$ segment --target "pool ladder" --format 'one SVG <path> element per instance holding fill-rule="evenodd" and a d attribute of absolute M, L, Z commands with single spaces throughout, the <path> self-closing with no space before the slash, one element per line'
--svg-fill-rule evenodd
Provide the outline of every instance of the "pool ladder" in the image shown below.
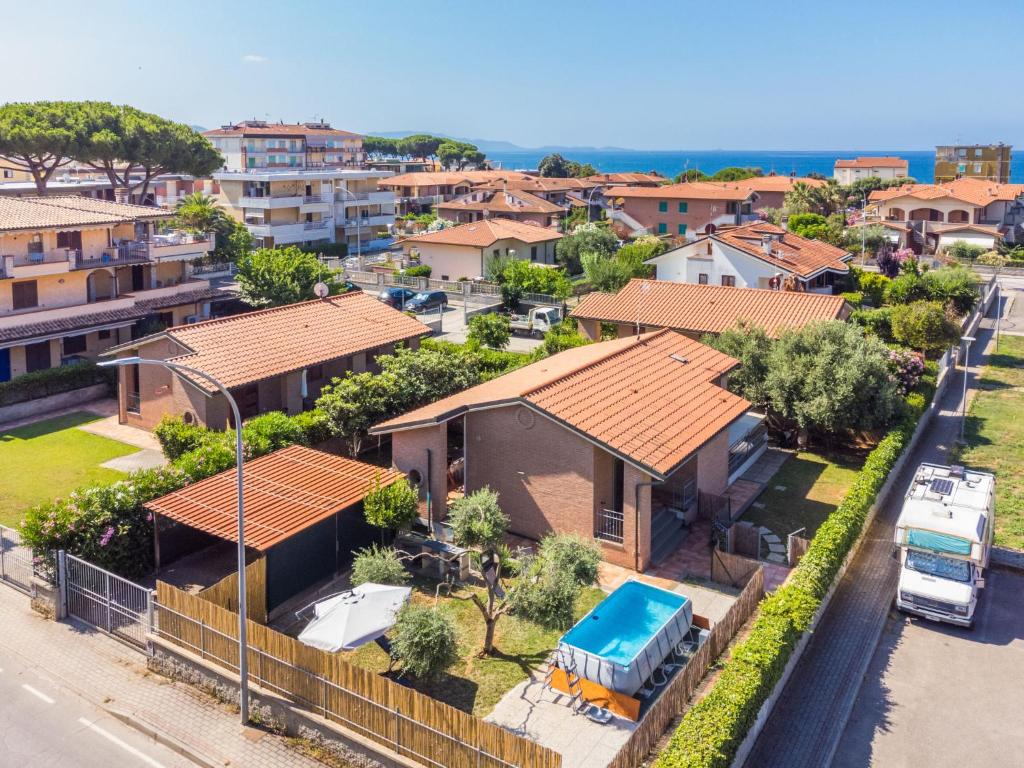
<path fill-rule="evenodd" d="M 555 661 L 560 661 L 566 675 L 570 697 L 570 705 L 576 713 L 580 711 L 589 703 L 583 698 L 582 679 L 578 672 L 574 656 L 571 649 L 567 657 L 565 652 L 560 648 L 549 662 L 548 670 L 545 676 L 545 684 L 550 688 L 554 672 L 559 666 Z"/>

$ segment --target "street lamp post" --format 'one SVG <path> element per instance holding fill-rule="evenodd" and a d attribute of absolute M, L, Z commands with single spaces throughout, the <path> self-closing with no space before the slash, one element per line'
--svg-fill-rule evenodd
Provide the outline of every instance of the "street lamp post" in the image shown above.
<path fill-rule="evenodd" d="M 245 560 L 244 526 L 243 467 L 243 446 L 240 414 L 236 401 L 225 386 L 218 380 L 204 371 L 185 365 L 158 359 L 143 359 L 136 356 L 100 362 L 100 366 L 108 367 L 113 366 L 121 367 L 133 365 L 156 365 L 175 371 L 180 371 L 203 378 L 213 384 L 227 399 L 234 417 L 236 444 L 237 506 L 237 530 L 238 546 L 237 551 L 239 602 L 239 656 L 240 702 L 241 721 L 244 727 L 249 721 L 248 668 L 247 649 L 247 602 Z"/>
<path fill-rule="evenodd" d="M 966 399 L 967 391 L 967 382 L 969 374 L 969 353 L 971 343 L 976 340 L 975 337 L 965 336 L 960 339 L 966 343 L 964 362 L 963 389 L 961 411 L 960 442 L 964 441 L 965 430 L 966 410 L 967 403 Z"/>

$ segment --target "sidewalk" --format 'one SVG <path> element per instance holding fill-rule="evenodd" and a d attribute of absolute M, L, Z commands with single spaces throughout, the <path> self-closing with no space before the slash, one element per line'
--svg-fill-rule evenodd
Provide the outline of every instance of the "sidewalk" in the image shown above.
<path fill-rule="evenodd" d="M 19 656 L 42 673 L 55 678 L 66 688 L 145 731 L 157 731 L 186 748 L 182 753 L 201 764 L 261 768 L 323 768 L 323 764 L 304 756 L 287 746 L 283 739 L 256 729 L 243 729 L 235 712 L 200 692 L 152 673 L 146 668 L 144 655 L 80 623 L 51 622 L 30 611 L 27 597 L 0 584 L 0 648 Z"/>
<path fill-rule="evenodd" d="M 923 462 L 945 463 L 959 435 L 963 369 L 958 369 L 942 396 L 940 406 L 897 479 L 896 488 L 865 533 L 865 541 L 838 586 L 831 601 L 745 763 L 745 768 L 827 768 L 830 764 L 873 655 L 891 605 L 898 580 L 898 565 L 891 555 L 894 526 L 902 505 L 902 491 L 910 484 L 917 466 Z M 974 395 L 976 380 L 993 345 L 993 320 L 984 320 L 977 334 L 983 354 L 972 350 L 968 399 Z"/>

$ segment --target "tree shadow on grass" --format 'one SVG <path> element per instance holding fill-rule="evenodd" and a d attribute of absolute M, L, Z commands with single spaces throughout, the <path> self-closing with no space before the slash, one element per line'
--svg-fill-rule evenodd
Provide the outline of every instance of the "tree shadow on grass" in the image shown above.
<path fill-rule="evenodd" d="M 44 436 L 95 421 L 102 417 L 87 411 L 80 411 L 36 422 L 12 429 L 0 434 L 0 442 L 6 442 L 20 440 L 27 440 Z"/>

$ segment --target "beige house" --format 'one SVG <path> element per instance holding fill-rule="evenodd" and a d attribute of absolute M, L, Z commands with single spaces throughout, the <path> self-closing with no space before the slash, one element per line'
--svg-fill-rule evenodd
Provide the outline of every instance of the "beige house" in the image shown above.
<path fill-rule="evenodd" d="M 539 265 L 555 265 L 555 245 L 562 235 L 553 229 L 530 223 L 495 217 L 410 237 L 401 241 L 406 261 L 415 260 L 431 267 L 431 277 L 442 281 L 485 276 L 487 260 L 500 256 L 518 258 Z"/>
<path fill-rule="evenodd" d="M 475 185 L 507 179 L 525 179 L 530 178 L 527 174 L 518 172 L 486 170 L 475 170 L 471 171 L 447 171 L 406 173 L 394 176 L 380 183 L 381 188 L 393 191 L 396 196 L 400 213 L 419 212 L 425 211 L 438 204 L 469 193 Z"/>
<path fill-rule="evenodd" d="M 169 360 L 193 367 L 215 377 L 233 394 L 243 419 L 275 409 L 293 415 L 309 408 L 325 384 L 348 371 L 376 370 L 375 357 L 393 352 L 399 342 L 417 348 L 420 337 L 429 334 L 429 327 L 359 291 L 174 328 L 120 345 L 107 352 L 122 357 Z M 179 415 L 189 422 L 221 430 L 230 424 L 229 405 L 218 389 L 204 379 L 173 373 L 166 368 L 150 365 L 136 365 L 119 368 L 119 421 L 152 429 L 165 415 Z"/>
<path fill-rule="evenodd" d="M 862 156 L 850 159 L 837 159 L 834 164 L 833 178 L 841 184 L 848 185 L 862 179 L 874 177 L 884 180 L 888 180 L 908 177 L 908 161 L 902 158 L 891 156 Z"/>
<path fill-rule="evenodd" d="M 746 431 L 737 429 L 751 404 L 724 388 L 726 377 L 737 361 L 692 339 L 666 330 L 641 336 L 593 344 L 566 351 L 373 427 L 371 434 L 391 434 L 393 465 L 419 485 L 428 518 L 441 521 L 447 513 L 447 499 L 488 486 L 498 492 L 502 510 L 510 517 L 510 532 L 535 540 L 551 532 L 570 532 L 596 539 L 606 560 L 639 572 L 671 553 L 683 538 L 686 522 L 695 520 L 702 504 L 727 492 L 732 477 L 754 458 Z M 449 471 L 451 462 L 461 458 L 463 473 Z M 761 420 L 750 420 L 755 431 Z"/>
<path fill-rule="evenodd" d="M 192 278 L 192 262 L 208 253 L 214 247 L 213 237 L 173 232 L 157 233 L 157 225 L 172 218 L 167 210 L 72 196 L 54 196 L 43 198 L 0 198 L 0 381 L 81 359 L 91 359 L 110 347 L 129 340 L 137 326 L 152 322 L 172 326 L 208 317 L 211 301 L 222 295 L 206 281 Z"/>

